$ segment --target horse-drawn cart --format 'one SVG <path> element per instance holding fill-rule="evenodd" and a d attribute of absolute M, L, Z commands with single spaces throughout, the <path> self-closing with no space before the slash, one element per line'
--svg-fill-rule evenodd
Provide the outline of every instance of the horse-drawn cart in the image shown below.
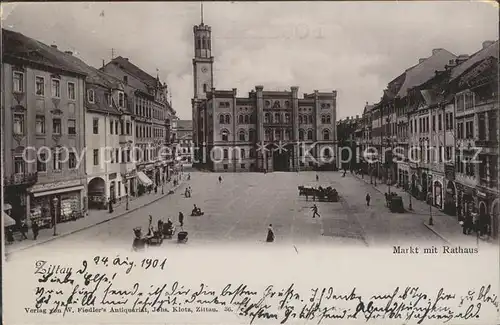
<path fill-rule="evenodd" d="M 310 195 L 314 201 L 318 198 L 318 201 L 337 202 L 339 201 L 339 195 L 336 189 L 335 189 L 330 186 L 324 188 L 320 186 L 317 188 L 311 187 L 299 186 L 298 188 L 299 192 L 299 196 L 306 196 L 306 200 Z"/>
<path fill-rule="evenodd" d="M 405 211 L 403 203 L 402 197 L 393 192 L 389 193 L 385 193 L 386 202 L 386 206 L 389 208 L 391 212 L 398 213 L 404 213 Z"/>

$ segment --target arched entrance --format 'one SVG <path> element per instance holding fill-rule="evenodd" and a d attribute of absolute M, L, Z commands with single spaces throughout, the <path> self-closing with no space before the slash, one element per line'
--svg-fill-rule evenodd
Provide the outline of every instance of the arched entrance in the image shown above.
<path fill-rule="evenodd" d="M 491 226 L 491 236 L 496 239 L 499 235 L 500 231 L 499 212 L 500 214 L 499 207 L 499 200 L 498 198 L 493 201 L 490 214 L 492 219 Z"/>
<path fill-rule="evenodd" d="M 484 201 L 480 201 L 479 204 L 479 226 L 480 234 L 483 235 L 490 235 L 491 223 L 490 215 L 489 215 L 486 203 Z"/>
<path fill-rule="evenodd" d="M 275 171 L 290 171 L 290 149 L 284 149 L 275 145 L 273 151 L 272 149 L 273 169 Z"/>
<path fill-rule="evenodd" d="M 442 207 L 442 185 L 439 181 L 435 181 L 434 184 L 434 205 L 439 208 L 441 209 Z"/>
<path fill-rule="evenodd" d="M 106 209 L 106 188 L 105 181 L 99 177 L 94 177 L 88 184 L 88 195 L 89 209 Z"/>
<path fill-rule="evenodd" d="M 456 214 L 456 189 L 454 184 L 452 181 L 448 181 L 445 193 L 444 204 L 444 212 L 450 215 L 455 216 Z"/>

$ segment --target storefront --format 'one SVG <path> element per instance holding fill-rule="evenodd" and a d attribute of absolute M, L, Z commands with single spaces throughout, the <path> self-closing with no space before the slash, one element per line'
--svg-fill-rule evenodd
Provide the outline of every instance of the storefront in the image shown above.
<path fill-rule="evenodd" d="M 498 198 L 496 194 L 485 190 L 481 188 L 476 188 L 476 194 L 478 202 L 478 207 L 479 219 L 481 234 L 489 236 L 493 236 L 495 231 L 494 227 L 498 228 L 496 223 L 493 217 L 492 211 L 493 203 Z"/>
<path fill-rule="evenodd" d="M 457 215 L 457 191 L 454 182 L 450 180 L 448 180 L 446 184 L 446 189 L 444 192 L 444 212 L 449 215 L 453 216 Z"/>
<path fill-rule="evenodd" d="M 122 181 L 124 185 L 125 194 L 131 196 L 136 196 L 137 194 L 137 187 L 138 183 L 136 179 L 137 176 L 135 170 L 134 171 L 124 174 L 122 174 Z"/>
<path fill-rule="evenodd" d="M 79 180 L 71 181 L 35 185 L 29 189 L 28 203 L 32 220 L 36 221 L 41 228 L 46 227 L 52 227 L 54 221 L 58 223 L 75 220 L 84 216 L 83 209 L 84 187 Z"/>
<path fill-rule="evenodd" d="M 490 210 L 490 215 L 492 220 L 491 225 L 492 223 L 492 227 L 491 235 L 494 239 L 498 238 L 498 237 L 500 233 L 500 224 L 499 220 L 500 214 L 500 202 L 498 198 L 495 198 L 492 203 Z"/>
<path fill-rule="evenodd" d="M 147 191 L 152 189 L 153 185 L 153 181 L 143 172 L 139 171 L 138 173 L 137 171 L 137 178 L 139 182 L 138 189 L 138 194 L 139 196 L 143 194 Z"/>
<path fill-rule="evenodd" d="M 399 186 L 404 188 L 406 189 L 409 185 L 410 179 L 409 181 L 410 167 L 408 164 L 404 163 L 398 163 L 398 177 L 397 181 Z"/>

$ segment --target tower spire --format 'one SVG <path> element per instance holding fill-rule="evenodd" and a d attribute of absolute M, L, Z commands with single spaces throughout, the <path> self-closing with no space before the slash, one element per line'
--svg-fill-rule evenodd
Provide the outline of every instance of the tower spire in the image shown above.
<path fill-rule="evenodd" d="M 204 17 L 203 6 L 203 0 L 201 3 L 201 25 L 204 25 L 204 22 L 203 17 L 204 19 L 203 15 Z"/>

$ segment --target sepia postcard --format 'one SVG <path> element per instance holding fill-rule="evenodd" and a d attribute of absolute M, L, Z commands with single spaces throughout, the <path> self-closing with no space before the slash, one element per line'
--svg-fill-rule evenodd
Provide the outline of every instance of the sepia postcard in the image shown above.
<path fill-rule="evenodd" d="M 500 250 L 499 151 L 500 139 L 498 2 L 465 1 L 217 2 L 84 2 L 2 3 L 1 92 L 2 323 L 12 325 L 65 324 L 190 324 L 194 325 L 307 324 L 445 324 L 500 325 Z"/>

